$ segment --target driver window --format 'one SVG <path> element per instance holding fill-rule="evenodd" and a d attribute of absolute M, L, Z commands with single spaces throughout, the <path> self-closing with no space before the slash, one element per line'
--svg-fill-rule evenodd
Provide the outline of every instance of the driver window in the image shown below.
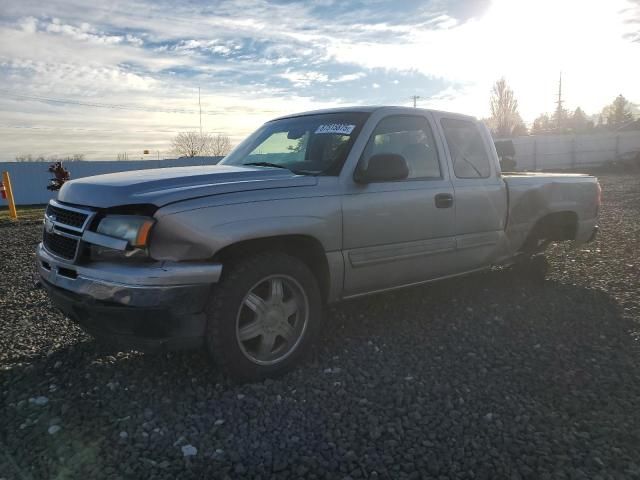
<path fill-rule="evenodd" d="M 408 115 L 396 115 L 387 117 L 380 121 L 376 127 L 364 151 L 364 158 L 368 160 L 371 156 L 379 154 L 399 154 L 406 160 L 409 172 L 407 180 L 441 178 L 441 173 L 436 146 L 430 126 L 424 117 Z"/>

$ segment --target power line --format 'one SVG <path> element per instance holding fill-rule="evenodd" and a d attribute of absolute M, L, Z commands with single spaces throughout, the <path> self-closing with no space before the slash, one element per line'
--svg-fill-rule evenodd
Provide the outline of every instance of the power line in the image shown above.
<path fill-rule="evenodd" d="M 109 104 L 94 102 L 86 102 L 74 100 L 21 94 L 5 90 L 0 90 L 0 95 L 2 96 L 50 103 L 65 104 L 103 108 L 107 108 L 121 110 L 127 110 L 164 113 L 194 113 L 193 111 L 182 109 L 165 109 L 153 107 L 148 107 L 131 105 L 113 104 Z"/>
<path fill-rule="evenodd" d="M 0 124 L 0 129 L 38 130 L 47 130 L 74 131 L 83 132 L 98 133 L 102 132 L 107 133 L 174 133 L 182 128 L 170 129 L 144 130 L 135 129 L 129 130 L 130 129 L 96 128 L 74 127 L 65 127 L 41 125 L 22 125 Z M 211 133 L 219 133 L 214 131 Z"/>
<path fill-rule="evenodd" d="M 179 108 L 173 109 L 117 104 L 111 104 L 95 102 L 90 102 L 33 95 L 29 95 L 17 93 L 8 90 L 0 89 L 0 96 L 36 101 L 45 103 L 66 104 L 80 106 L 85 106 L 99 108 L 105 108 L 117 110 L 124 110 L 154 113 L 194 114 L 198 113 L 208 115 L 222 115 L 231 113 L 235 111 L 246 113 L 247 112 L 237 107 L 224 110 L 217 110 L 199 111 L 188 109 Z M 260 113 L 273 113 L 272 111 L 266 110 Z"/>

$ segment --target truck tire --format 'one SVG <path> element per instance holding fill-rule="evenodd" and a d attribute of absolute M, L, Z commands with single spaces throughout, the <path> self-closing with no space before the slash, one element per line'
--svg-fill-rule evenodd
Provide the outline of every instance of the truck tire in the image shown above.
<path fill-rule="evenodd" d="M 212 298 L 207 307 L 207 318 L 206 344 L 209 353 L 225 374 L 238 381 L 254 381 L 281 375 L 293 368 L 308 351 L 320 327 L 322 319 L 322 302 L 317 280 L 306 264 L 294 257 L 278 252 L 267 252 L 232 263 L 224 273 L 221 282 L 214 288 Z"/>

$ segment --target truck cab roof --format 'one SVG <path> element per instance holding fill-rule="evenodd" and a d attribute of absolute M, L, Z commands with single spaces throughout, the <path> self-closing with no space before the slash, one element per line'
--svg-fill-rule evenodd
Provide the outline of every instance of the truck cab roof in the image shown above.
<path fill-rule="evenodd" d="M 416 112 L 423 113 L 436 113 L 441 115 L 445 115 L 449 117 L 477 121 L 475 117 L 458 113 L 448 112 L 438 110 L 389 105 L 377 106 L 352 106 L 323 109 L 301 112 L 282 116 L 271 120 L 273 121 L 290 118 L 321 114 L 344 113 L 371 113 L 381 111 L 386 111 L 383 113 L 396 114 L 415 114 Z"/>

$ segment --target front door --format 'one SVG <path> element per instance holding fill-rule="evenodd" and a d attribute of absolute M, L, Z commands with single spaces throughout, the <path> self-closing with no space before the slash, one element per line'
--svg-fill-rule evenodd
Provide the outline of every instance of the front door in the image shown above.
<path fill-rule="evenodd" d="M 354 182 L 343 197 L 343 236 L 345 271 L 345 297 L 420 282 L 447 274 L 455 260 L 455 244 L 454 193 L 448 170 L 428 117 L 421 115 L 391 115 L 381 119 L 370 137 L 360 160 L 365 166 L 372 155 L 387 153 L 403 155 L 408 165 L 409 175 L 406 180 L 372 183 L 361 185 Z"/>

